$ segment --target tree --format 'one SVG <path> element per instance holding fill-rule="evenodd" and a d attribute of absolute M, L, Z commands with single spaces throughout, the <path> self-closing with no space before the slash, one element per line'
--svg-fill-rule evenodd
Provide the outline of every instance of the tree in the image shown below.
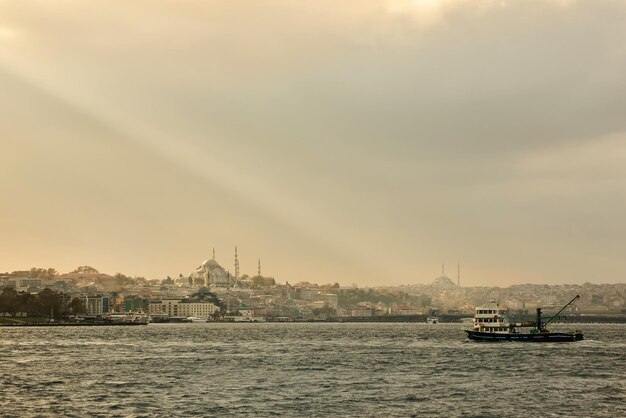
<path fill-rule="evenodd" d="M 98 270 L 90 266 L 84 265 L 86 266 L 80 266 L 70 273 L 73 274 L 77 273 L 82 274 L 98 274 L 99 272 Z"/>
<path fill-rule="evenodd" d="M 118 288 L 126 286 L 131 285 L 131 286 L 135 284 L 135 280 L 125 275 L 120 273 L 116 273 L 113 278 L 113 283 L 110 283 L 116 285 Z M 102 283 L 102 285 L 106 285 L 108 283 Z"/>
<path fill-rule="evenodd" d="M 57 270 L 53 268 L 48 268 L 46 271 L 46 278 L 51 279 L 58 275 L 59 274 Z"/>
<path fill-rule="evenodd" d="M 275 279 L 270 277 L 255 276 L 251 280 L 253 289 L 257 289 L 273 287 L 275 286 Z"/>
<path fill-rule="evenodd" d="M 314 308 L 312 312 L 313 312 L 314 316 L 321 319 L 325 319 L 336 318 L 337 314 L 336 310 L 335 309 L 328 306 L 325 306 L 321 308 Z"/>
<path fill-rule="evenodd" d="M 86 310 L 85 305 L 82 299 L 77 297 L 74 297 L 69 303 L 67 307 L 67 310 L 69 314 L 75 315 L 82 314 L 86 313 Z"/>
<path fill-rule="evenodd" d="M 223 309 L 227 308 L 223 301 L 220 300 L 217 295 L 205 287 L 198 289 L 199 291 L 190 296 L 190 300 L 208 302 L 213 304 Z"/>
<path fill-rule="evenodd" d="M 18 295 L 18 307 L 20 312 L 25 312 L 29 315 L 37 310 L 37 305 L 36 296 L 26 292 L 24 292 Z"/>
<path fill-rule="evenodd" d="M 217 321 L 220 317 L 222 315 L 221 312 L 221 308 L 220 310 L 216 310 L 212 315 L 213 319 Z"/>
<path fill-rule="evenodd" d="M 50 279 L 59 274 L 58 273 L 54 268 L 43 269 L 45 268 L 36 268 L 34 267 L 30 269 L 29 276 L 27 277 L 35 278 Z"/>
<path fill-rule="evenodd" d="M 16 290 L 12 288 L 5 287 L 0 295 L 0 312 L 5 312 L 9 313 L 14 317 L 18 309 L 18 294 Z"/>
<path fill-rule="evenodd" d="M 37 313 L 42 316 L 46 316 L 57 317 L 61 316 L 64 307 L 62 295 L 47 288 L 41 291 L 37 296 Z"/>
<path fill-rule="evenodd" d="M 420 297 L 419 302 L 421 307 L 426 307 L 431 305 L 432 304 L 432 300 L 431 297 L 425 294 L 422 294 Z"/>

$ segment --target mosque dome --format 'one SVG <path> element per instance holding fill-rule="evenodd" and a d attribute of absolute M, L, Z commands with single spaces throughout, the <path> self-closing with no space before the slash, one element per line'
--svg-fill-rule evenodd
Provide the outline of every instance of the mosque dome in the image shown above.
<path fill-rule="evenodd" d="M 444 275 L 442 275 L 434 280 L 432 284 L 432 286 L 434 286 L 440 288 L 449 289 L 457 287 L 457 285 L 448 277 Z"/>
<path fill-rule="evenodd" d="M 201 267 L 206 267 L 213 268 L 220 267 L 216 260 L 211 259 L 209 260 L 204 260 L 206 261 L 202 262 Z"/>

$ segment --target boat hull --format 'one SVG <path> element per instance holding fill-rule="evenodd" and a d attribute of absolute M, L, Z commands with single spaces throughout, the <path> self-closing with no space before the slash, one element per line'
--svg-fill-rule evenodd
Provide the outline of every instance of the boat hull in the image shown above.
<path fill-rule="evenodd" d="M 582 334 L 578 333 L 538 333 L 534 334 L 528 333 L 498 333 L 482 332 L 466 330 L 465 332 L 470 340 L 488 342 L 512 341 L 521 342 L 572 342 L 582 340 L 583 338 Z"/>

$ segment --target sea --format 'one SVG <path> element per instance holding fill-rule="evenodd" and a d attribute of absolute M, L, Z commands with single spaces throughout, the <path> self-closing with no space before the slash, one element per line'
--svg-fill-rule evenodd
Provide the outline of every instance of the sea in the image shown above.
<path fill-rule="evenodd" d="M 551 327 L 553 331 L 583 330 L 586 340 L 572 343 L 484 343 L 467 341 L 462 324 L 382 323 L 197 323 L 189 324 L 153 324 L 129 327 L 0 327 L 0 417 L 63 417 L 172 417 L 176 416 L 255 417 L 413 417 L 626 417 L 626 324 L 565 324 Z"/>

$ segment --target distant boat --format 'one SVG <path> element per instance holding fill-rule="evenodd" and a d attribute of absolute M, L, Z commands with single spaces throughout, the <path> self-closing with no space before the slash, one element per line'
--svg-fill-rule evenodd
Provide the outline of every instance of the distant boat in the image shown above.
<path fill-rule="evenodd" d="M 427 317 L 426 322 L 428 324 L 438 324 L 439 320 L 439 318 L 437 317 Z"/>
<path fill-rule="evenodd" d="M 208 322 L 208 319 L 206 318 L 192 317 L 188 317 L 187 319 L 186 317 L 186 322 L 199 323 L 204 323 Z"/>
<path fill-rule="evenodd" d="M 126 323 L 130 322 L 137 323 L 147 323 L 151 321 L 150 316 L 145 314 L 141 312 L 136 313 L 130 312 L 132 313 L 113 313 L 107 314 L 104 318 L 112 322 L 119 323 Z"/>
<path fill-rule="evenodd" d="M 505 341 L 536 342 L 568 342 L 579 341 L 584 339 L 583 335 L 581 331 L 576 331 L 572 333 L 561 333 L 549 332 L 546 327 L 551 322 L 558 317 L 557 316 L 581 296 L 578 295 L 545 322 L 542 319 L 542 308 L 537 308 L 535 321 L 530 321 L 519 323 L 509 323 L 505 314 L 505 310 L 501 308 L 494 301 L 485 307 L 476 307 L 473 322 L 473 330 L 465 330 L 469 340 L 490 342 Z M 523 332 L 519 328 L 529 330 Z"/>
<path fill-rule="evenodd" d="M 247 316 L 234 316 L 233 318 L 233 322 L 266 322 L 266 318 L 261 316 L 251 316 L 245 315 Z"/>

